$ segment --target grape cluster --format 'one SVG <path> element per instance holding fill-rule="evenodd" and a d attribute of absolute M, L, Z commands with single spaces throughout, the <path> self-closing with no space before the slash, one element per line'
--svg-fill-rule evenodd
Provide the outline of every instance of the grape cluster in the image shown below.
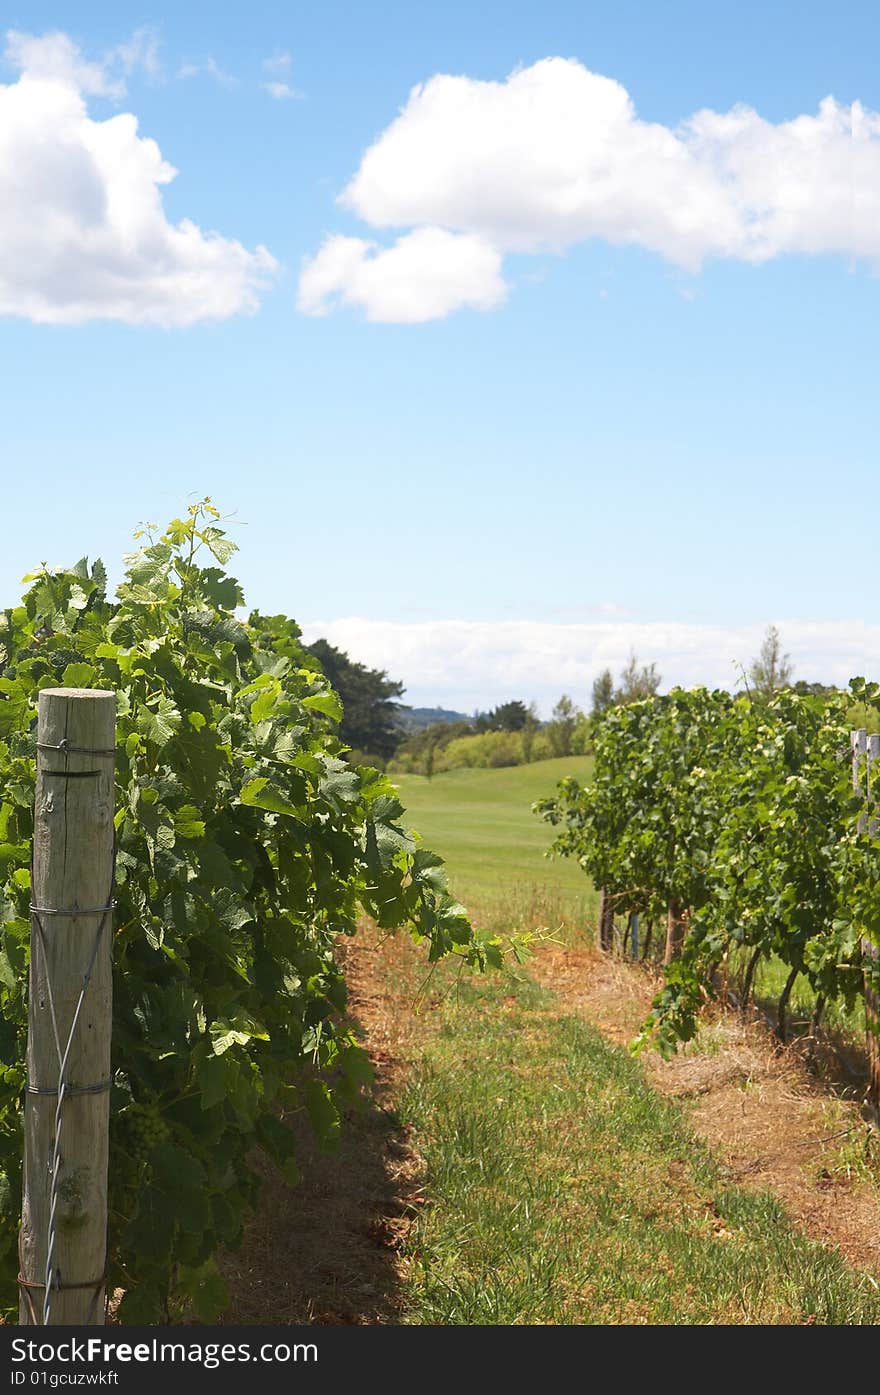
<path fill-rule="evenodd" d="M 83 654 L 71 649 L 58 648 L 43 656 L 52 667 L 60 682 L 65 668 L 70 664 L 83 661 Z"/>
<path fill-rule="evenodd" d="M 157 1147 L 169 1138 L 169 1129 L 155 1104 L 133 1102 L 126 1109 L 124 1114 L 129 1151 L 133 1157 L 139 1161 L 147 1161 Z"/>

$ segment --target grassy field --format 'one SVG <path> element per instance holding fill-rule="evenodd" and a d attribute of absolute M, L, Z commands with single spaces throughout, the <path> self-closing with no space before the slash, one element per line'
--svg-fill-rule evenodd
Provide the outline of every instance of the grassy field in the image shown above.
<path fill-rule="evenodd" d="M 552 995 L 522 974 L 517 980 L 493 975 L 486 981 L 469 980 L 439 1002 L 428 1038 L 422 1038 L 397 1110 L 424 1159 L 424 1203 L 404 1248 L 409 1276 L 401 1320 L 417 1324 L 784 1324 L 876 1324 L 880 1319 L 880 1294 L 874 1281 L 849 1267 L 838 1252 L 804 1237 L 771 1194 L 735 1187 L 708 1149 L 694 1136 L 677 1104 L 662 1098 L 646 1084 L 641 1065 L 582 1020 L 566 1014 Z"/>
<path fill-rule="evenodd" d="M 753 1324 L 880 1323 L 880 1294 L 875 1281 L 850 1267 L 838 1251 L 805 1237 L 772 1194 L 731 1185 L 730 1175 L 690 1128 L 684 1111 L 647 1085 L 642 1066 L 528 977 L 504 975 L 479 982 L 465 978 L 456 991 L 436 1000 L 432 1023 L 411 1059 L 398 1111 L 424 1162 L 424 1203 L 406 1246 L 408 1277 L 401 1320 L 428 1324 L 595 1323 Z M 397 777 L 411 825 L 448 861 L 452 887 L 475 915 L 502 929 L 541 924 L 579 928 L 594 922 L 596 893 L 575 863 L 543 858 L 553 832 L 529 810 L 565 773 L 588 779 L 591 761 L 578 758 L 499 770 L 460 770 L 433 777 Z M 761 975 L 764 993 L 775 987 L 774 964 Z"/>
<path fill-rule="evenodd" d="M 407 811 L 408 823 L 422 835 L 427 845 L 447 859 L 452 890 L 473 914 L 515 928 L 534 922 L 581 925 L 592 919 L 596 898 L 591 884 L 577 864 L 565 859 L 545 859 L 554 831 L 530 811 L 532 802 L 553 793 L 558 780 L 569 774 L 585 781 L 592 768 L 591 757 L 571 757 L 494 770 L 463 769 L 437 774 L 430 780 L 418 775 L 394 775 Z"/>
<path fill-rule="evenodd" d="M 430 780 L 418 775 L 394 775 L 407 811 L 408 821 L 449 864 L 451 889 L 481 923 L 489 923 L 500 930 L 527 928 L 542 925 L 578 930 L 595 923 L 597 897 L 590 881 L 574 861 L 543 856 L 553 839 L 553 829 L 531 813 L 531 802 L 552 793 L 558 780 L 567 774 L 586 781 L 593 770 L 591 757 L 572 757 L 495 770 L 464 769 L 438 774 Z M 787 968 L 774 956 L 760 963 L 754 985 L 756 998 L 772 1010 L 787 977 Z M 860 1005 L 851 1013 L 833 1002 L 826 1007 L 825 1024 L 857 1042 L 864 1036 L 864 1013 Z M 815 999 L 806 979 L 798 978 L 792 993 L 789 1012 L 793 1023 L 807 1024 Z"/>

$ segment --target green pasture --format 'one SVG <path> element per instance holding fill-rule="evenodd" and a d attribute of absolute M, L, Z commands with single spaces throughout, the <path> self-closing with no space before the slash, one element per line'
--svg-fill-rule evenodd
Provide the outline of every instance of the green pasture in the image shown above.
<path fill-rule="evenodd" d="M 509 928 L 535 924 L 565 924 L 575 927 L 591 922 L 596 900 L 592 884 L 575 861 L 545 856 L 553 838 L 553 829 L 530 811 L 533 801 L 552 794 L 558 781 L 567 774 L 586 781 L 592 771 L 592 758 L 575 756 L 498 769 L 459 769 L 434 775 L 430 780 L 420 775 L 395 775 L 410 826 L 419 832 L 428 846 L 447 859 L 452 891 L 476 917 L 505 922 Z"/>

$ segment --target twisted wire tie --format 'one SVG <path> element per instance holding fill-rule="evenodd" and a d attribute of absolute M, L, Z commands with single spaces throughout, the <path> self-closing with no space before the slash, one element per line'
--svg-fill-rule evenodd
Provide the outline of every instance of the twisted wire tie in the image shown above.
<path fill-rule="evenodd" d="M 111 900 L 106 906 L 87 908 L 61 908 L 43 907 L 30 903 L 30 913 L 37 916 L 48 915 L 66 916 L 73 917 L 100 914 L 105 914 L 115 909 L 116 904 L 115 900 Z"/>
<path fill-rule="evenodd" d="M 114 1083 L 113 1078 L 109 1077 L 105 1080 L 93 1084 L 83 1085 L 74 1085 L 64 1082 L 64 1091 L 66 1096 L 103 1093 L 109 1091 Z M 25 1087 L 26 1093 L 42 1096 L 53 1096 L 58 1095 L 60 1086 L 37 1086 L 28 1082 Z"/>
<path fill-rule="evenodd" d="M 116 748 L 88 748 L 72 745 L 63 737 L 60 743 L 54 743 L 36 742 L 36 749 L 61 752 L 63 754 L 80 754 L 104 756 L 116 756 Z"/>

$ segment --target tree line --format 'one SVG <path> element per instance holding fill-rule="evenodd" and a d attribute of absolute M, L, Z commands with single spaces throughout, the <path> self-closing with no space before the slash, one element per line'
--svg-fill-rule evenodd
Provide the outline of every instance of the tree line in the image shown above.
<path fill-rule="evenodd" d="M 541 720 L 534 703 L 514 698 L 471 716 L 444 712 L 441 721 L 430 721 L 430 711 L 410 720 L 411 710 L 401 702 L 405 686 L 385 672 L 357 662 L 322 638 L 306 648 L 307 663 L 313 659 L 343 701 L 340 739 L 352 748 L 352 763 L 378 764 L 399 773 L 420 773 L 428 776 L 460 765 L 503 766 L 586 753 L 590 748 L 590 726 L 608 710 L 658 695 L 662 679 L 655 662 L 643 663 L 633 651 L 617 677 L 608 666 L 593 681 L 589 711 L 582 709 L 569 694 L 562 693 L 548 720 Z M 741 673 L 745 691 L 765 696 L 789 688 L 801 695 L 823 695 L 835 690 L 819 682 L 793 681 L 793 665 L 776 626 L 768 626 L 759 653 Z"/>

